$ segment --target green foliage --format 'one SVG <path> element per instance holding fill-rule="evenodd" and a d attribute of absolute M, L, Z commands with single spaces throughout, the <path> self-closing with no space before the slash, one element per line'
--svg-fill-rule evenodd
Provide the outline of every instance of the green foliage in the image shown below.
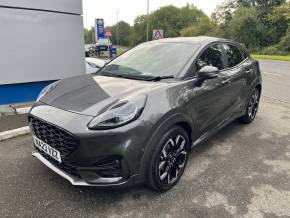
<path fill-rule="evenodd" d="M 277 48 L 281 51 L 281 50 L 286 52 L 290 53 L 290 27 L 288 27 L 288 29 L 287 34 L 283 37 L 282 37 L 281 41 L 277 44 Z"/>
<path fill-rule="evenodd" d="M 284 40 L 284 44 L 288 42 L 286 35 L 289 24 L 290 8 L 290 3 L 283 0 L 227 0 L 217 7 L 211 17 L 214 23 L 218 25 L 224 32 L 225 38 L 231 38 L 246 45 L 251 50 L 259 51 L 263 53 L 272 54 L 283 54 L 287 53 L 287 46 L 279 47 L 280 41 Z"/>
<path fill-rule="evenodd" d="M 230 35 L 230 38 L 232 38 L 237 41 L 240 42 L 244 43 L 248 48 L 253 49 L 259 48 L 263 46 L 264 46 L 265 35 L 266 33 L 264 25 L 259 21 L 257 12 L 255 8 L 251 8 L 241 7 L 235 12 L 235 14 L 233 18 L 230 22 L 228 26 L 228 31 Z"/>
<path fill-rule="evenodd" d="M 137 17 L 136 17 L 134 21 L 134 27 L 133 25 L 134 33 L 134 37 L 133 35 L 134 43 L 136 44 L 140 44 L 138 43 L 145 42 L 146 40 L 146 21 L 147 17 L 146 15 L 142 15 Z"/>
<path fill-rule="evenodd" d="M 221 37 L 223 36 L 223 32 L 212 22 L 210 20 L 208 17 L 203 17 L 197 22 L 192 25 L 181 30 L 180 35 L 185 37 L 206 35 L 207 36 Z"/>
<path fill-rule="evenodd" d="M 187 27 L 192 25 L 192 24 L 197 22 L 200 21 L 201 18 L 207 17 L 202 10 L 198 9 L 197 7 L 193 5 L 188 4 L 184 7 L 180 8 L 180 17 L 179 26 L 180 30 Z"/>
<path fill-rule="evenodd" d="M 287 55 L 287 52 L 283 51 L 278 49 L 277 46 L 270 46 L 265 48 L 255 51 L 257 52 L 255 53 L 258 53 L 262 55 Z"/>
<path fill-rule="evenodd" d="M 285 3 L 276 8 L 274 8 L 274 12 L 283 16 L 285 16 L 285 17 L 287 20 L 288 25 L 290 25 L 290 1 L 289 1 Z"/>
<path fill-rule="evenodd" d="M 211 20 L 217 25 L 219 25 L 223 27 L 227 27 L 227 24 L 232 20 L 233 16 L 239 5 L 238 6 L 237 0 L 229 0 L 231 1 L 226 1 L 221 4 L 218 5 L 214 11 L 211 16 Z"/>
<path fill-rule="evenodd" d="M 268 39 L 267 44 L 272 45 L 278 43 L 285 34 L 286 34 L 288 26 L 287 17 L 285 16 L 277 10 L 272 10 L 270 14 L 269 12 L 267 15 L 266 21 L 267 19 L 266 27 Z"/>
<path fill-rule="evenodd" d="M 131 46 L 132 39 L 131 39 L 133 32 L 133 31 L 130 25 L 127 23 L 123 21 L 120 21 L 118 24 L 118 32 L 119 44 L 122 45 L 127 46 Z M 112 40 L 113 44 L 117 44 L 117 24 L 115 24 L 115 25 L 107 27 L 109 29 L 112 31 L 112 35 L 111 42 Z"/>
<path fill-rule="evenodd" d="M 149 40 L 151 40 L 153 29 L 164 29 L 164 37 L 193 36 L 198 36 L 203 35 L 221 37 L 233 39 L 247 46 L 252 51 L 257 51 L 262 54 L 289 54 L 290 50 L 290 2 L 285 0 L 226 0 L 216 7 L 210 19 L 204 12 L 193 5 L 188 4 L 180 8 L 170 5 L 160 8 L 150 14 L 148 18 L 149 24 Z M 135 18 L 133 27 L 123 21 L 119 21 L 119 44 L 125 46 L 132 46 L 146 41 L 147 15 L 141 15 Z M 90 43 L 94 42 L 94 28 L 89 30 L 85 29 L 85 39 L 86 43 Z M 112 31 L 113 35 L 112 40 L 115 45 L 117 42 L 117 25 L 109 27 Z"/>
<path fill-rule="evenodd" d="M 165 37 L 174 37 L 178 36 L 180 27 L 182 24 L 181 25 L 180 13 L 180 9 L 174 6 L 170 5 L 171 6 L 166 6 L 159 9 L 152 14 L 150 16 L 150 23 L 151 29 L 163 29 L 165 34 Z"/>
<path fill-rule="evenodd" d="M 180 36 L 180 31 L 185 28 L 194 24 L 201 20 L 202 18 L 207 17 L 204 12 L 198 9 L 193 5 L 189 5 L 179 8 L 171 5 L 159 8 L 159 9 L 153 12 L 149 16 L 149 38 L 151 41 L 153 29 L 164 29 L 164 37 L 175 37 Z M 136 43 L 138 43 L 146 41 L 146 23 L 147 15 L 141 15 L 136 18 L 134 23 L 134 27 L 135 37 Z"/>
<path fill-rule="evenodd" d="M 238 0 L 238 2 L 241 6 L 248 7 L 259 7 L 263 9 L 268 9 L 274 7 L 280 6 L 282 4 L 286 2 L 286 0 Z"/>
<path fill-rule="evenodd" d="M 91 29 L 86 29 L 85 27 L 84 32 L 85 40 L 85 44 L 90 44 L 94 43 L 95 39 L 95 31 L 94 27 L 91 27 Z"/>
<path fill-rule="evenodd" d="M 275 60 L 286 61 L 290 61 L 290 55 L 261 55 L 251 54 L 251 58 L 252 57 L 256 59 L 268 59 Z"/>

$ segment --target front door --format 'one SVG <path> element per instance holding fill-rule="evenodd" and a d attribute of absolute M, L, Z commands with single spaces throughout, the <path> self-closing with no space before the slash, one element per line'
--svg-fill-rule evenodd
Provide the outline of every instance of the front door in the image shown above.
<path fill-rule="evenodd" d="M 220 44 L 212 44 L 201 53 L 195 64 L 196 71 L 197 73 L 204 66 L 212 66 L 216 67 L 221 71 L 216 78 L 211 79 L 207 79 L 200 83 L 195 84 L 194 89 L 194 96 L 192 100 L 191 108 L 192 112 L 192 118 L 195 122 L 200 131 L 198 135 L 202 135 L 209 130 L 213 128 L 226 118 L 226 111 L 229 106 L 229 102 L 231 97 L 228 93 L 228 85 L 230 84 L 226 82 L 230 79 L 228 75 L 222 72 L 226 66 L 223 55 L 222 48 Z"/>

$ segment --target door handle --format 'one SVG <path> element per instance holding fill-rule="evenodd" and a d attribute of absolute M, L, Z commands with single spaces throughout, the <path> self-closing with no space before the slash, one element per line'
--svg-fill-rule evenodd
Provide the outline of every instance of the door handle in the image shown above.
<path fill-rule="evenodd" d="M 231 79 L 230 78 L 222 80 L 222 84 L 226 84 L 231 83 Z"/>
<path fill-rule="evenodd" d="M 248 73 L 252 73 L 253 71 L 253 69 L 248 69 L 245 71 L 248 75 Z"/>

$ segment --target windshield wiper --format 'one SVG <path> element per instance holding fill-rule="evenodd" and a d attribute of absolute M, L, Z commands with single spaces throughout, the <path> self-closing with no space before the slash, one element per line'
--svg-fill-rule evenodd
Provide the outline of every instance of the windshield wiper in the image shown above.
<path fill-rule="evenodd" d="M 158 76 L 139 75 L 127 74 L 123 74 L 125 73 L 120 74 L 114 73 L 109 71 L 101 70 L 99 75 L 103 75 L 108 76 L 117 77 L 131 79 L 139 80 L 150 81 L 159 81 L 164 79 L 175 78 L 174 75 Z"/>
<path fill-rule="evenodd" d="M 150 77 L 147 79 L 145 80 L 152 81 L 159 81 L 165 79 L 175 78 L 174 75 L 168 75 L 164 76 L 154 76 Z"/>
<path fill-rule="evenodd" d="M 147 77 L 142 76 L 138 75 L 127 74 L 123 73 L 120 74 L 111 72 L 109 71 L 101 70 L 99 75 L 109 76 L 113 77 L 117 77 L 130 79 L 141 80 L 147 80 Z"/>

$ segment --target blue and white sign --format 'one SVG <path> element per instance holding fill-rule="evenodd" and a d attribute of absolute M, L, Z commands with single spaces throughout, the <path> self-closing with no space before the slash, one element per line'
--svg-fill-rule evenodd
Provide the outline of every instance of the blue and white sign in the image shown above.
<path fill-rule="evenodd" d="M 104 19 L 95 19 L 95 31 L 96 41 L 98 41 L 98 39 L 102 39 L 105 38 L 104 23 Z"/>
<path fill-rule="evenodd" d="M 110 51 L 110 56 L 111 58 L 116 57 L 117 53 L 117 49 L 115 48 L 111 48 Z"/>

